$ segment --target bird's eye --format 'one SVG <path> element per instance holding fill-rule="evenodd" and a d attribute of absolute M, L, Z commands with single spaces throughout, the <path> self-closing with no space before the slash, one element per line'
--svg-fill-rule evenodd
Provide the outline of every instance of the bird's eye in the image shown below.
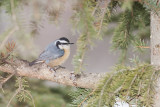
<path fill-rule="evenodd" d="M 59 45 L 60 45 L 62 44 L 58 41 L 57 40 L 56 45 L 59 49 Z"/>

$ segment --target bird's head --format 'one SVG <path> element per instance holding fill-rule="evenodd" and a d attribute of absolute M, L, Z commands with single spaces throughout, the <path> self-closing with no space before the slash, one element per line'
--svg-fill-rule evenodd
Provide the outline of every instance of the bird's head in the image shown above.
<path fill-rule="evenodd" d="M 75 44 L 74 43 L 70 43 L 70 42 L 66 37 L 62 37 L 55 42 L 55 43 L 57 47 L 57 48 L 62 49 L 69 49 L 71 44 Z"/>

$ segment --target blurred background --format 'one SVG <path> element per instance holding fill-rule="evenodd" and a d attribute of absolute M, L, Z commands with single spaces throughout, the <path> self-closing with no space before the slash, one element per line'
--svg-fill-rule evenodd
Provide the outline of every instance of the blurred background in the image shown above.
<path fill-rule="evenodd" d="M 16 41 L 18 45 L 17 45 L 16 49 L 17 47 L 18 52 L 21 52 L 20 56 L 27 60 L 32 60 L 38 57 L 38 56 L 45 48 L 48 44 L 61 37 L 66 37 L 71 41 L 75 43 L 71 48 L 71 53 L 70 57 L 64 65 L 64 67 L 65 65 L 68 69 L 73 70 L 72 59 L 76 51 L 76 42 L 78 37 L 79 37 L 79 33 L 73 28 L 72 24 L 72 20 L 71 18 L 73 14 L 73 9 L 72 9 L 76 2 L 71 1 L 59 0 L 61 1 L 53 0 L 49 0 L 47 1 L 31 2 L 27 2 L 20 7 L 18 8 L 23 8 L 20 10 L 18 9 L 16 14 L 20 15 L 20 17 L 17 17 L 18 22 L 23 29 L 23 33 L 24 32 L 29 34 L 23 35 L 19 34 L 18 33 L 19 37 L 17 37 L 17 33 L 13 34 L 13 35 L 10 39 L 10 40 L 15 39 L 22 40 L 20 41 Z M 87 58 L 85 59 L 86 67 L 86 72 L 105 72 L 109 71 L 111 66 L 115 64 L 117 60 L 118 53 L 111 52 L 110 48 L 111 44 L 111 34 L 107 35 L 105 35 L 103 40 L 95 40 L 95 45 L 92 47 L 90 49 L 87 53 Z M 5 30 L 10 28 L 13 24 L 9 18 L 11 18 L 7 13 L 6 15 L 6 11 L 2 9 L 1 12 L 1 30 L 0 28 L 1 34 L 5 31 Z M 33 8 L 38 8 L 46 7 L 47 4 L 47 9 L 51 9 L 47 11 L 59 11 L 62 13 L 58 13 L 57 20 L 54 15 L 52 16 L 48 16 L 53 14 L 45 13 L 41 15 L 43 16 L 39 16 L 38 13 L 34 13 L 35 10 Z M 115 23 L 111 23 L 108 27 L 112 29 L 113 29 L 116 24 Z M 42 5 L 42 7 L 36 7 L 37 5 L 40 6 Z M 49 5 L 50 2 L 54 2 L 50 4 Z M 30 34 L 34 34 L 35 35 L 30 35 Z M 97 63 L 97 62 L 101 62 L 102 63 Z"/>
<path fill-rule="evenodd" d="M 80 34 L 78 30 L 73 27 L 73 23 L 72 19 L 74 12 L 75 12 L 73 8 L 76 4 L 77 1 L 67 0 L 23 0 L 22 1 L 16 0 L 9 0 L 1 2 L 0 0 L 1 5 L 0 14 L 0 39 L 3 44 L 3 40 L 7 38 L 7 41 L 12 41 L 13 39 L 16 43 L 16 48 L 14 54 L 26 60 L 31 61 L 37 58 L 38 56 L 44 49 L 48 44 L 61 37 L 67 37 L 70 41 L 75 43 L 75 45 L 71 45 L 71 53 L 69 58 L 63 65 L 68 69 L 72 71 L 74 70 L 72 59 L 76 52 L 76 48 L 76 42 Z M 113 66 L 118 62 L 118 58 L 120 55 L 120 51 L 115 52 L 111 51 L 111 45 L 112 45 L 111 41 L 113 33 L 115 26 L 117 26 L 117 22 L 112 22 L 108 24 L 108 28 L 104 30 L 103 36 L 103 40 L 94 40 L 94 46 L 90 46 L 86 53 L 84 72 L 107 72 L 111 71 Z M 52 82 L 46 81 L 42 81 L 40 80 L 27 78 L 28 83 L 30 87 L 29 89 L 32 93 L 34 100 L 35 98 L 36 107 L 61 107 L 72 106 L 68 104 L 73 100 L 69 94 L 74 92 L 76 89 L 72 87 L 60 85 Z M 16 90 L 14 84 L 16 77 L 13 78 L 14 81 L 11 80 L 7 82 L 4 87 L 4 92 L 0 92 L 0 106 L 3 107 L 5 106 L 14 92 L 11 92 L 11 90 Z M 28 107 L 32 106 L 30 99 L 25 102 L 17 102 L 16 97 L 11 104 L 12 107 Z M 129 59 L 140 53 L 135 53 L 133 47 L 129 49 L 127 55 Z M 145 54 L 143 53 L 139 55 L 143 56 L 140 58 L 145 61 L 149 61 L 150 52 L 147 50 Z M 19 29 L 12 34 L 9 34 L 16 25 Z M 116 16 L 122 12 L 118 9 L 115 11 L 119 13 L 114 15 Z M 146 43 L 149 44 L 149 42 Z"/>

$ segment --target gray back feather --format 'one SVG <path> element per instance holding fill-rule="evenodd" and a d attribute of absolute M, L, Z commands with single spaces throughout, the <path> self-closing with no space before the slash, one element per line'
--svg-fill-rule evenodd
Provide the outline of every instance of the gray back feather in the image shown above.
<path fill-rule="evenodd" d="M 60 57 L 64 55 L 64 50 L 62 50 L 58 48 L 57 47 L 55 43 L 53 42 L 51 43 L 50 43 L 40 55 L 38 59 L 38 60 L 42 60 L 46 62 L 47 63 L 51 62 L 50 61 Z"/>

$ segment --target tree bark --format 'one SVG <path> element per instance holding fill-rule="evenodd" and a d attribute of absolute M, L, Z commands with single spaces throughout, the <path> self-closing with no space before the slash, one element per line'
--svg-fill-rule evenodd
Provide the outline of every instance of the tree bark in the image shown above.
<path fill-rule="evenodd" d="M 160 67 L 160 13 L 151 12 L 151 29 L 150 27 L 151 31 L 151 37 L 150 35 L 151 41 L 151 64 L 158 67 L 159 65 Z M 155 98 L 155 103 L 154 107 L 160 107 L 160 77 L 159 80 L 158 79 L 157 83 Z"/>
<path fill-rule="evenodd" d="M 80 76 L 81 77 L 76 77 L 72 72 L 66 69 L 60 69 L 55 72 L 55 71 L 49 69 L 46 65 L 47 64 L 39 64 L 31 66 L 28 65 L 30 64 L 26 61 L 16 59 L 14 62 L 7 64 L 8 63 L 0 65 L 0 71 L 6 72 L 9 73 L 16 73 L 16 75 L 30 77 L 36 78 L 44 80 L 47 80 L 59 83 L 60 84 L 68 85 L 77 87 L 86 88 L 94 89 L 96 86 L 96 85 L 101 78 L 104 77 L 104 73 L 101 74 L 97 73 L 85 73 Z"/>

